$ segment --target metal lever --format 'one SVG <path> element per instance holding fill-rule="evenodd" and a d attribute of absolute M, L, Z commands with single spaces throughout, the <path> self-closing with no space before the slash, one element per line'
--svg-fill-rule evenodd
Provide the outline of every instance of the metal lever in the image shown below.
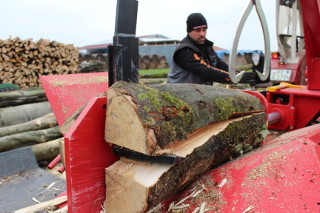
<path fill-rule="evenodd" d="M 266 20 L 264 13 L 262 9 L 260 0 L 250 0 L 249 4 L 244 13 L 239 23 L 234 40 L 229 60 L 229 76 L 232 82 L 234 83 L 238 83 L 241 79 L 244 73 L 244 71 L 243 71 L 238 74 L 236 74 L 236 69 L 235 71 L 236 63 L 236 58 L 238 45 L 241 33 L 245 23 L 253 7 L 255 6 L 257 14 L 259 18 L 261 24 L 264 37 L 265 59 L 264 67 L 263 69 L 263 73 L 256 71 L 261 81 L 265 81 L 268 77 L 270 72 L 270 58 L 271 54 L 270 49 L 270 39 L 269 32 Z"/>

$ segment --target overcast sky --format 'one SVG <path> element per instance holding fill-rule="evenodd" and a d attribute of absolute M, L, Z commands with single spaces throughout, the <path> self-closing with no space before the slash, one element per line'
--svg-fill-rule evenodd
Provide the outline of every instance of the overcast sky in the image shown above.
<path fill-rule="evenodd" d="M 93 44 L 105 40 L 111 40 L 114 35 L 117 0 L 9 0 L 3 0 L 1 3 L 0 39 L 4 40 L 10 37 L 19 37 L 22 39 L 32 38 L 36 40 L 43 38 L 67 44 L 73 44 L 78 47 Z M 177 39 L 181 39 L 186 36 L 186 19 L 189 14 L 193 12 L 200 12 L 206 17 L 208 24 L 207 38 L 222 48 L 230 49 L 239 21 L 250 0 L 142 0 L 138 0 L 139 5 L 137 23 L 136 36 L 152 34 L 162 34 L 170 38 Z M 253 10 L 244 29 L 244 31 L 240 39 L 239 50 L 244 50 L 263 49 L 262 31 L 255 10 Z M 268 23 L 271 40 L 271 49 L 276 51 L 275 34 L 275 0 L 261 0 L 262 4 Z"/>

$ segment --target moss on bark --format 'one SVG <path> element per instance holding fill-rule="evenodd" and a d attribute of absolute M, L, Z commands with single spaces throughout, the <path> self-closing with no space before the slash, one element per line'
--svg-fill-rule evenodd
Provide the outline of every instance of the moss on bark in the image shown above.
<path fill-rule="evenodd" d="M 226 120 L 259 111 L 264 111 L 264 108 L 258 99 L 241 91 L 219 87 L 205 85 L 187 84 L 167 84 L 159 86 L 147 87 L 146 85 L 124 82 L 117 82 L 111 87 L 119 93 L 124 95 L 128 95 L 132 97 L 132 101 L 136 104 L 137 108 L 136 110 L 146 128 L 154 130 L 159 147 L 163 148 L 170 143 L 177 140 L 181 140 L 185 139 L 187 135 L 198 129 L 211 123 Z"/>

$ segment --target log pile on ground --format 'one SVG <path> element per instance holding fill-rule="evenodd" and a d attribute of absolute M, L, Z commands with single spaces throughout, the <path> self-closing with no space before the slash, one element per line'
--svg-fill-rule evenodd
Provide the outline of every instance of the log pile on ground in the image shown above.
<path fill-rule="evenodd" d="M 0 92 L 0 108 L 11 106 L 15 106 L 18 105 L 31 103 L 42 102 L 47 101 L 47 98 L 43 89 L 41 88 L 33 88 L 35 89 L 21 90 L 16 90 L 8 92 Z"/>
<path fill-rule="evenodd" d="M 57 121 L 48 102 L 44 92 L 41 88 L 34 90 L 20 90 L 0 93 L 0 103 L 2 108 L 0 108 L 0 152 L 7 151 L 27 146 L 31 146 L 37 160 L 40 161 L 51 160 L 59 154 L 59 139 L 63 137 L 59 130 Z"/>
<path fill-rule="evenodd" d="M 83 61 L 85 62 L 80 63 L 79 68 L 79 73 L 84 73 L 101 72 L 106 72 L 108 71 L 107 64 L 104 62 L 98 62 L 100 61 L 94 62 L 89 62 Z"/>
<path fill-rule="evenodd" d="M 154 54 L 152 55 L 140 55 L 139 58 L 139 67 L 141 70 L 156 69 L 161 69 L 168 68 L 168 64 L 165 56 L 162 56 Z"/>
<path fill-rule="evenodd" d="M 40 84 L 39 78 L 41 75 L 58 74 L 68 74 L 75 73 L 78 69 L 78 49 L 70 44 L 66 45 L 55 41 L 50 41 L 45 39 L 41 39 L 37 41 L 33 41 L 33 39 L 22 40 L 18 37 L 13 39 L 0 40 L 0 83 L 9 83 L 17 85 L 21 88 L 38 87 Z"/>
<path fill-rule="evenodd" d="M 211 169 L 256 147 L 262 142 L 263 138 L 260 133 L 265 129 L 265 117 L 264 108 L 259 100 L 252 96 L 240 91 L 211 86 L 187 84 L 166 84 L 152 88 L 138 84 L 118 82 L 108 89 L 108 101 L 105 136 L 106 140 L 114 146 L 127 152 L 138 153 L 146 157 L 152 158 L 169 156 L 179 160 L 172 164 L 156 163 L 123 158 L 106 169 L 106 203 L 105 207 L 107 212 L 146 212 L 182 190 L 200 176 Z"/>

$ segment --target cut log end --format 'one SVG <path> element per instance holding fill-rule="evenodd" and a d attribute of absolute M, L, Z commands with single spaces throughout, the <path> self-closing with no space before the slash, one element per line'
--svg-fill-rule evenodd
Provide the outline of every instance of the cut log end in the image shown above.
<path fill-rule="evenodd" d="M 134 212 L 143 212 L 148 208 L 147 203 L 149 192 L 149 187 L 152 187 L 154 183 L 158 181 L 159 175 L 168 170 L 171 166 L 164 164 L 156 164 L 148 165 L 136 163 L 131 163 L 134 161 L 127 161 L 119 160 L 114 164 L 106 169 L 107 196 L 106 201 L 106 207 L 109 213 Z M 126 197 L 126 199 L 118 199 L 122 197 Z M 129 193 L 133 196 L 128 197 Z M 126 178 L 130 176 L 131 178 Z"/>
<path fill-rule="evenodd" d="M 107 115 L 107 120 L 108 124 L 106 124 L 105 131 L 105 138 L 108 142 L 137 151 L 142 153 L 146 153 L 149 149 L 147 139 L 147 131 L 141 121 L 130 101 L 126 97 L 122 96 L 119 96 L 112 98 L 112 103 L 108 107 Z M 133 141 L 139 141 L 142 143 L 133 143 Z"/>

